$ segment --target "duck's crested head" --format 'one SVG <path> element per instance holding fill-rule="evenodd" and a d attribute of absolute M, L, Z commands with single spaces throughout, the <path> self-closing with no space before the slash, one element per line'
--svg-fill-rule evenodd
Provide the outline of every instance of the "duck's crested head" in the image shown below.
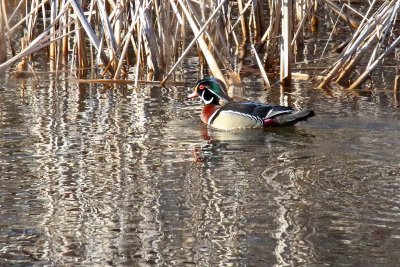
<path fill-rule="evenodd" d="M 194 91 L 190 96 L 189 94 L 189 98 L 200 97 L 204 103 L 205 104 L 214 104 L 218 105 L 221 99 L 228 102 L 232 99 L 227 95 L 226 91 L 226 87 L 224 83 L 220 80 L 216 78 L 212 77 L 207 77 L 197 82 L 196 86 L 194 87 Z"/>

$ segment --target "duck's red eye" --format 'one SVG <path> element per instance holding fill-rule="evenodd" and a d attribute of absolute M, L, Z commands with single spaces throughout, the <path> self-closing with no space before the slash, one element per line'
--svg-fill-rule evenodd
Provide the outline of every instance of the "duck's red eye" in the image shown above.
<path fill-rule="evenodd" d="M 204 88 L 204 85 L 199 85 L 199 88 L 200 90 L 204 90 L 205 86 Z"/>

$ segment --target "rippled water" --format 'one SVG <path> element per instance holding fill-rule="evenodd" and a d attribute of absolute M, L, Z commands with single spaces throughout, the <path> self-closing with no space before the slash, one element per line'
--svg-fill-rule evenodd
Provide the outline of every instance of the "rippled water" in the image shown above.
<path fill-rule="evenodd" d="M 396 95 L 389 91 L 376 91 L 359 95 L 337 91 L 326 95 L 311 84 L 298 85 L 298 90 L 289 95 L 291 104 L 300 107 L 313 107 L 318 115 L 307 122 L 291 128 L 229 132 L 210 131 L 199 121 L 200 103 L 187 100 L 188 87 L 173 87 L 166 89 L 148 86 L 136 88 L 130 86 L 82 85 L 49 79 L 20 81 L 6 78 L 0 81 L 0 264 L 19 266 L 67 265 L 94 266 L 394 266 L 400 265 L 400 187 L 399 142 L 400 119 Z M 280 97 L 279 90 L 264 92 L 258 81 L 246 81 L 249 85 L 243 94 L 247 98 L 278 103 L 288 99 Z"/>

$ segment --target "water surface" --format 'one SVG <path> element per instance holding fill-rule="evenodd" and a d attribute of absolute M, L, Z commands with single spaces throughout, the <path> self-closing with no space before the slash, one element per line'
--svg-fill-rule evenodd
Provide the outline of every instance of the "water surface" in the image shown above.
<path fill-rule="evenodd" d="M 208 130 L 199 119 L 201 103 L 185 99 L 190 87 L 172 87 L 165 89 L 149 86 L 140 87 L 78 84 L 46 78 L 40 81 L 5 78 L 0 81 L 0 264 L 19 266 L 65 265 L 94 266 L 394 266 L 400 265 L 400 188 L 399 141 L 400 119 L 396 95 L 384 88 L 357 94 L 335 90 L 329 94 L 320 91 L 309 83 L 295 85 L 296 90 L 282 97 L 277 89 L 270 92 L 263 91 L 260 80 L 247 80 L 243 96 L 253 100 L 289 103 L 298 108 L 313 108 L 318 115 L 307 122 L 283 129 L 222 132 Z"/>

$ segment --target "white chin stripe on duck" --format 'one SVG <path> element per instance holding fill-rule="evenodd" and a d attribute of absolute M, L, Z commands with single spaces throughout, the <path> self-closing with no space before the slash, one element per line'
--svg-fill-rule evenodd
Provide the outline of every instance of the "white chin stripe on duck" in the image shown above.
<path fill-rule="evenodd" d="M 203 101 L 205 104 L 209 104 L 213 102 L 214 98 L 213 96 L 210 100 L 206 100 L 204 97 L 205 89 L 202 93 L 201 97 Z"/>

